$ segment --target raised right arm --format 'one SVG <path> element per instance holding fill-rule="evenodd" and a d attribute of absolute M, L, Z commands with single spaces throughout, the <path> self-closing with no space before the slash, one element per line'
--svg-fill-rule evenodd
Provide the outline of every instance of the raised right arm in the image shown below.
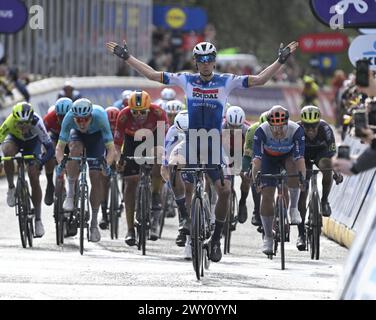
<path fill-rule="evenodd" d="M 156 71 L 151 67 L 145 63 L 139 60 L 130 54 L 127 46 L 124 40 L 124 46 L 122 47 L 114 42 L 110 42 L 106 44 L 108 50 L 112 53 L 116 55 L 127 63 L 131 67 L 150 80 L 157 81 L 163 83 L 163 72 Z"/>

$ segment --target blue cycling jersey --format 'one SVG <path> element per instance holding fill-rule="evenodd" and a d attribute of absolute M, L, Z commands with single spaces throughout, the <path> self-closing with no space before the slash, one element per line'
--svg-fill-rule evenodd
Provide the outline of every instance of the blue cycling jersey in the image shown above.
<path fill-rule="evenodd" d="M 281 139 L 276 139 L 274 138 L 269 125 L 267 122 L 263 123 L 256 131 L 254 136 L 254 140 L 253 153 L 255 158 L 262 159 L 263 154 L 268 156 L 275 157 L 283 156 L 291 152 L 292 152 L 294 160 L 304 157 L 305 144 L 305 140 L 304 129 L 295 122 L 289 121 L 287 131 L 285 138 Z"/>
<path fill-rule="evenodd" d="M 233 89 L 238 88 L 249 88 L 248 76 L 238 76 L 231 74 L 215 74 L 210 81 L 203 81 L 199 74 L 181 73 L 171 73 L 163 72 L 163 83 L 167 85 L 177 85 L 183 89 L 187 98 L 187 106 L 189 118 L 189 129 L 204 129 L 208 130 L 215 129 L 221 131 L 222 124 L 222 120 L 225 114 L 225 106 L 228 96 Z"/>
<path fill-rule="evenodd" d="M 94 104 L 92 114 L 92 119 L 88 129 L 84 134 L 91 134 L 95 133 L 99 131 L 102 133 L 102 137 L 105 144 L 106 145 L 113 143 L 113 138 L 108 118 L 107 114 L 103 107 Z M 70 110 L 65 116 L 61 126 L 60 136 L 59 137 L 59 141 L 66 143 L 70 140 L 69 139 L 71 129 L 75 129 L 78 130 L 78 126 L 76 124 L 74 120 L 74 115 Z"/>

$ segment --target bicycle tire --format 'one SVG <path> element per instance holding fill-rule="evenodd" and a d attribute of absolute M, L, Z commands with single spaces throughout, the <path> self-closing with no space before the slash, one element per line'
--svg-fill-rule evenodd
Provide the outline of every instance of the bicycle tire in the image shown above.
<path fill-rule="evenodd" d="M 32 208 L 31 207 L 31 201 L 28 184 L 25 180 L 24 191 L 24 202 L 26 210 L 26 228 L 27 240 L 29 247 L 33 247 L 34 229 L 33 225 L 34 217 L 34 213 Z"/>
<path fill-rule="evenodd" d="M 210 224 L 210 202 L 208 194 L 205 191 L 204 195 L 203 206 L 204 217 L 203 222 L 204 222 L 203 231 L 204 229 L 203 241 L 204 241 L 209 239 L 211 235 Z M 209 256 L 210 254 L 209 246 L 206 246 L 208 247 L 202 249 L 206 249 L 206 253 L 207 254 L 203 253 L 203 257 L 204 269 L 208 270 L 210 266 L 211 261 Z"/>
<path fill-rule="evenodd" d="M 280 245 L 281 265 L 281 270 L 285 270 L 285 211 L 287 211 L 285 205 L 284 207 L 283 199 L 279 198 L 278 197 L 277 204 L 277 210 L 279 222 L 279 228 L 280 236 L 279 234 Z"/>
<path fill-rule="evenodd" d="M 55 193 L 54 204 L 54 215 L 55 221 L 56 241 L 57 245 L 62 245 L 64 242 L 64 224 L 65 220 L 63 208 L 62 209 L 63 203 L 63 192 L 57 192 Z"/>
<path fill-rule="evenodd" d="M 34 219 L 32 217 L 28 217 L 27 220 L 27 239 L 29 246 L 29 247 L 33 247 L 34 230 L 33 221 Z"/>
<path fill-rule="evenodd" d="M 80 204 L 79 217 L 80 237 L 79 241 L 80 243 L 80 254 L 83 255 L 84 249 L 84 239 L 85 219 L 85 186 L 83 185 L 81 186 L 80 187 L 80 200 L 79 198 Z"/>
<path fill-rule="evenodd" d="M 201 275 L 203 270 L 202 269 L 202 245 L 200 237 L 200 229 L 201 223 L 200 219 L 202 216 L 202 204 L 200 198 L 194 197 L 192 204 L 192 210 L 191 214 L 192 220 L 192 233 L 191 237 L 192 245 L 192 261 L 197 280 L 200 280 Z"/>
<path fill-rule="evenodd" d="M 139 227 L 138 225 L 139 233 L 139 240 L 138 249 L 142 251 L 142 255 L 146 255 L 146 245 L 147 223 L 147 205 L 148 207 L 147 191 L 143 186 L 140 190 L 139 205 L 138 204 L 139 212 Z"/>
<path fill-rule="evenodd" d="M 24 187 L 21 182 L 18 181 L 16 191 L 17 189 L 16 196 L 16 214 L 18 215 L 19 227 L 21 242 L 23 248 L 27 248 L 27 209 L 25 205 L 26 201 L 26 196 Z"/>
<path fill-rule="evenodd" d="M 320 252 L 320 244 L 321 226 L 321 222 L 319 208 L 319 197 L 317 193 L 314 193 L 312 199 L 312 243 L 313 250 L 311 252 L 311 259 L 319 260 Z"/>
<path fill-rule="evenodd" d="M 117 184 L 117 178 L 115 177 L 111 177 L 110 190 L 110 208 L 109 212 L 110 218 L 110 229 L 111 239 L 118 239 L 118 224 L 119 216 L 118 218 L 119 202 L 119 192 Z"/>

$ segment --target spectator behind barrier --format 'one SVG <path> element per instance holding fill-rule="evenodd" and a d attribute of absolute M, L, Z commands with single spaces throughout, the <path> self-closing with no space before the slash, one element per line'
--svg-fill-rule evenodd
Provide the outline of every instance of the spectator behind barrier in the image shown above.
<path fill-rule="evenodd" d="M 361 141 L 370 145 L 355 161 L 350 159 L 334 158 L 333 165 L 334 169 L 346 175 L 354 175 L 371 169 L 376 167 L 376 134 L 375 136 L 376 128 L 376 78 L 374 73 L 370 70 L 369 77 L 369 87 L 358 87 L 360 92 L 367 95 L 368 97 L 365 102 L 366 111 L 368 114 L 368 127 L 359 130 L 362 134 Z"/>

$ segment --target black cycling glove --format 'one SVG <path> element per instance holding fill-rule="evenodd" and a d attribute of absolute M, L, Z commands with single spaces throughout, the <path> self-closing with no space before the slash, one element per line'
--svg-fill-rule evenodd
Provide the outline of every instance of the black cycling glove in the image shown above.
<path fill-rule="evenodd" d="M 123 47 L 119 46 L 121 45 L 116 45 L 113 51 L 113 53 L 122 59 L 126 61 L 127 60 L 128 60 L 130 56 L 129 51 L 129 50 L 126 43 L 125 42 Z"/>
<path fill-rule="evenodd" d="M 284 48 L 283 49 L 283 44 L 281 43 L 278 54 L 278 62 L 282 64 L 284 64 L 288 59 L 291 54 L 291 50 L 288 46 Z"/>

